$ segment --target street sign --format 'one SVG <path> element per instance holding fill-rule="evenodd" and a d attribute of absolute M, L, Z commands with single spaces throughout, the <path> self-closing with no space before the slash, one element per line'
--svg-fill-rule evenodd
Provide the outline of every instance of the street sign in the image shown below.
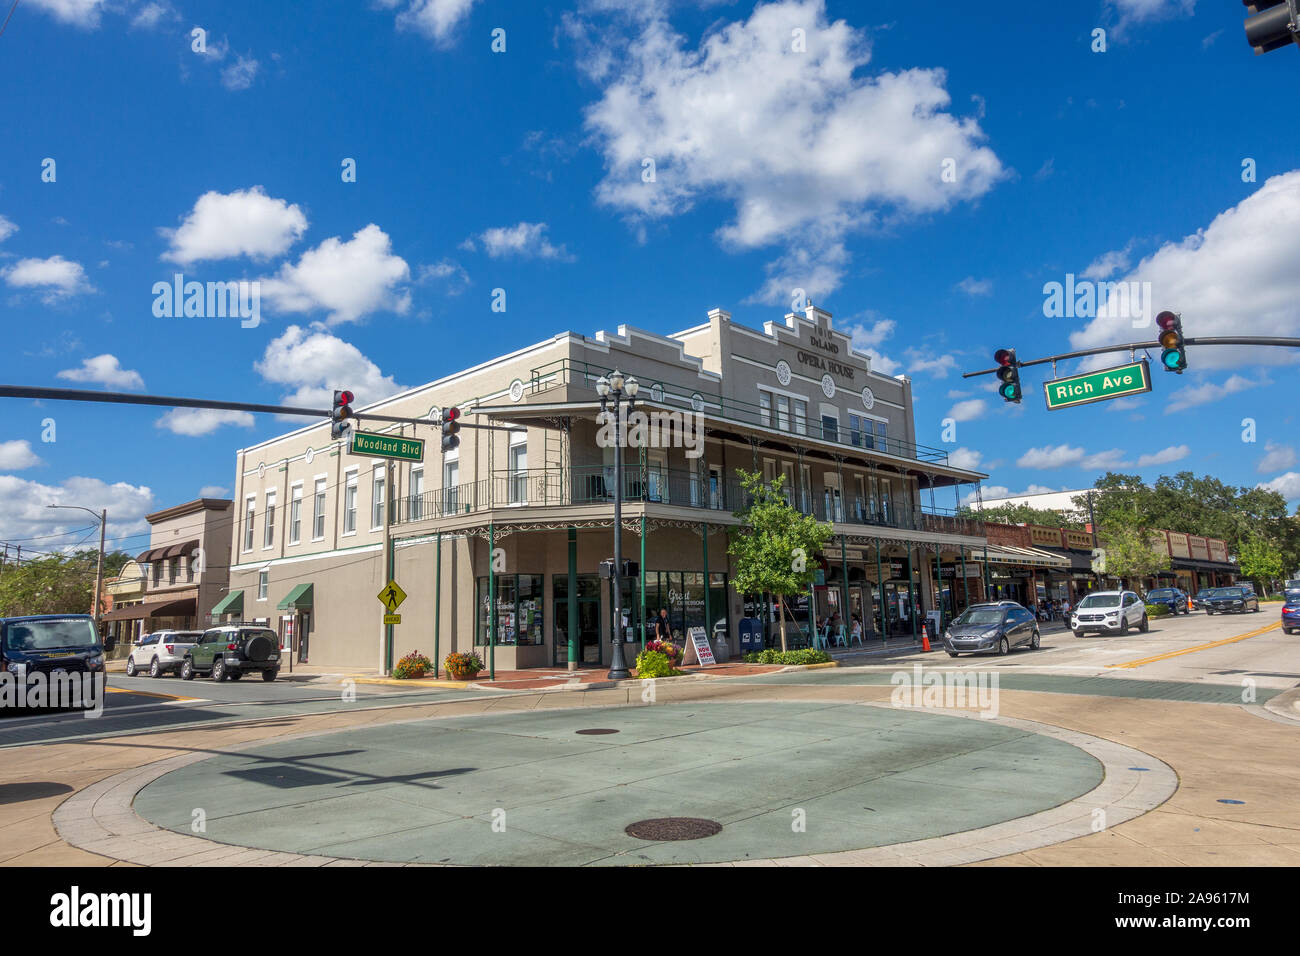
<path fill-rule="evenodd" d="M 406 461 L 421 462 L 424 457 L 424 440 L 362 432 L 357 431 L 353 434 L 349 451 L 353 454 L 375 457 L 382 457 Z"/>
<path fill-rule="evenodd" d="M 395 581 L 391 579 L 376 597 L 384 605 L 389 615 L 393 615 L 406 598 L 408 596 Z"/>
<path fill-rule="evenodd" d="M 388 625 L 395 625 L 401 623 L 401 614 L 385 614 L 383 617 L 383 624 Z"/>
<path fill-rule="evenodd" d="M 1050 381 L 1043 383 L 1048 411 L 1138 394 L 1151 391 L 1149 363 L 1145 359 L 1130 364 Z"/>

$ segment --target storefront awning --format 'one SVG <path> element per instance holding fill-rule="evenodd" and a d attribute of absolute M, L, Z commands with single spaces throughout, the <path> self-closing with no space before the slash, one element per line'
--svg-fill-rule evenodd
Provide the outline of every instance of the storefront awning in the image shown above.
<path fill-rule="evenodd" d="M 106 621 L 125 620 L 136 620 L 160 617 L 177 616 L 181 617 L 192 616 L 195 612 L 195 598 L 190 597 L 173 600 L 150 602 L 114 609 L 103 615 L 101 619 Z"/>
<path fill-rule="evenodd" d="M 990 564 L 1001 564 L 1066 569 L 1071 566 L 1071 562 L 1064 557 L 1041 549 L 1006 545 L 988 548 L 987 559 Z"/>
<path fill-rule="evenodd" d="M 198 548 L 200 544 L 199 539 L 192 539 L 181 543 L 155 547 L 145 551 L 136 556 L 135 560 L 139 563 L 143 564 L 187 554 Z"/>
<path fill-rule="evenodd" d="M 210 614 L 214 616 L 228 614 L 243 615 L 243 589 L 230 592 L 212 608 Z"/>
<path fill-rule="evenodd" d="M 311 609 L 313 605 L 313 585 L 309 583 L 296 585 L 289 593 L 277 606 L 278 610 Z"/>

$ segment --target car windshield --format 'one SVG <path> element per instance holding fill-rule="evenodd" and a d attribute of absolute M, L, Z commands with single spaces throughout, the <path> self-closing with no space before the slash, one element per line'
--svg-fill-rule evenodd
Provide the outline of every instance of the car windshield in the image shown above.
<path fill-rule="evenodd" d="M 1005 612 L 999 608 L 972 608 L 964 612 L 952 623 L 957 626 L 972 625 L 981 625 L 988 626 L 1000 624 Z"/>
<path fill-rule="evenodd" d="M 1231 588 L 1217 588 L 1209 595 L 1213 598 L 1241 598 L 1244 594 L 1244 589 L 1236 587 Z"/>
<path fill-rule="evenodd" d="M 1090 594 L 1083 599 L 1079 606 L 1080 609 L 1092 608 L 1101 608 L 1116 607 L 1120 605 L 1120 596 L 1117 594 Z"/>
<path fill-rule="evenodd" d="M 1205 588 L 1197 592 L 1197 597 L 1200 598 L 1208 596 L 1211 592 L 1211 589 Z"/>
<path fill-rule="evenodd" d="M 33 651 L 85 649 L 95 646 L 99 643 L 91 620 L 84 618 L 66 618 L 15 622 L 9 623 L 4 630 L 4 649 L 10 651 Z"/>
<path fill-rule="evenodd" d="M 1289 605 L 1295 605 L 1300 604 L 1300 589 L 1290 589 L 1285 592 L 1285 603 Z"/>
<path fill-rule="evenodd" d="M 263 636 L 273 640 L 277 639 L 275 632 L 265 628 L 251 628 L 240 630 L 240 639 L 246 641 L 258 636 Z"/>
<path fill-rule="evenodd" d="M 1156 589 L 1148 592 L 1148 598 L 1165 598 L 1172 597 L 1174 593 L 1171 589 Z"/>

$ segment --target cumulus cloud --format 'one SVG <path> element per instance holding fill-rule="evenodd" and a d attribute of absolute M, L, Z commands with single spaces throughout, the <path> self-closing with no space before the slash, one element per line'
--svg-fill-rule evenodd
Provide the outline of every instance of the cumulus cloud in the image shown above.
<path fill-rule="evenodd" d="M 1109 21 L 1114 24 L 1114 32 L 1119 36 L 1123 37 L 1132 26 L 1190 15 L 1194 12 L 1195 0 L 1104 0 L 1103 7 L 1109 17 Z"/>
<path fill-rule="evenodd" d="M 1016 460 L 1019 467 L 1044 470 L 1071 467 L 1078 467 L 1102 470 L 1112 469 L 1124 465 L 1122 449 L 1112 449 L 1097 453 L 1088 453 L 1085 449 L 1064 444 L 1029 449 Z"/>
<path fill-rule="evenodd" d="M 1165 413 L 1168 414 L 1217 401 L 1235 393 L 1247 390 L 1256 386 L 1270 384 L 1266 379 L 1250 379 L 1243 376 L 1234 374 L 1221 384 L 1210 382 L 1197 386 L 1189 386 L 1176 390 L 1165 405 Z"/>
<path fill-rule="evenodd" d="M 867 70 L 872 55 L 867 35 L 841 20 L 829 21 L 823 0 L 782 0 L 757 5 L 747 20 L 726 23 L 708 32 L 696 49 L 671 28 L 660 6 L 648 5 L 631 16 L 636 28 L 626 42 L 610 44 L 613 31 L 571 18 L 567 23 L 590 75 L 603 85 L 601 97 L 586 112 L 586 127 L 603 154 L 606 171 L 596 190 L 597 202 L 621 211 L 637 224 L 679 216 L 699 202 L 720 200 L 731 205 L 735 215 L 716 232 L 719 240 L 733 251 L 784 245 L 757 297 L 767 302 L 787 301 L 794 286 L 821 297 L 837 288 L 848 265 L 845 236 L 904 216 L 933 213 L 982 196 L 1005 174 L 976 119 L 952 116 L 944 71 L 936 69 Z M 806 39 L 806 53 L 791 49 L 795 30 Z M 654 181 L 646 182 L 647 158 L 654 163 Z"/>
<path fill-rule="evenodd" d="M 163 258 L 185 265 L 204 260 L 216 260 L 244 256 L 261 260 L 282 254 L 306 232 L 308 221 L 299 206 L 268 196 L 260 185 L 246 190 L 237 190 L 227 194 L 210 191 L 202 195 L 177 230 L 159 230 L 172 244 Z"/>
<path fill-rule="evenodd" d="M 86 29 L 94 30 L 100 25 L 101 13 L 108 6 L 106 0 L 27 0 L 24 6 L 46 12 L 60 22 Z"/>
<path fill-rule="evenodd" d="M 108 538 L 112 539 L 149 530 L 144 516 L 155 509 L 153 492 L 146 486 L 136 486 L 123 482 L 110 484 L 95 478 L 71 477 L 56 485 L 49 485 L 11 475 L 0 475 L 0 499 L 6 503 L 0 511 L 0 538 L 11 540 L 53 534 L 87 526 L 93 520 L 83 513 L 47 508 L 50 503 L 82 506 L 97 512 L 103 509 L 108 511 Z M 41 550 L 57 550 L 62 545 L 56 538 L 41 541 Z M 68 539 L 69 546 L 78 539 Z"/>
<path fill-rule="evenodd" d="M 1107 252 L 1093 261 L 1082 273 L 1082 278 L 1090 280 L 1100 280 L 1107 279 L 1117 272 L 1128 269 L 1131 264 L 1131 241 L 1124 249 Z"/>
<path fill-rule="evenodd" d="M 379 6 L 389 9 L 403 8 L 397 13 L 396 24 L 400 29 L 414 29 L 433 40 L 438 46 L 447 46 L 456 27 L 467 17 L 477 0 L 400 0 L 376 0 Z"/>
<path fill-rule="evenodd" d="M 476 241 L 482 244 L 485 252 L 492 258 L 515 256 L 526 258 L 552 259 L 564 261 L 574 261 L 563 245 L 555 247 L 546 235 L 548 228 L 546 223 L 520 222 L 513 226 L 489 228 L 477 236 L 466 239 L 460 246 L 471 251 L 477 248 Z"/>
<path fill-rule="evenodd" d="M 1289 502 L 1300 499 L 1300 472 L 1290 471 L 1267 482 L 1261 483 L 1257 487 L 1278 492 Z"/>
<path fill-rule="evenodd" d="M 308 331 L 296 325 L 287 328 L 283 334 L 269 343 L 261 359 L 253 367 L 266 380 L 290 390 L 284 397 L 287 404 L 305 407 L 329 408 L 335 388 L 346 387 L 356 396 L 355 407 L 376 402 L 405 389 L 387 376 L 354 345 L 324 331 Z"/>
<path fill-rule="evenodd" d="M 170 411 L 156 420 L 155 425 L 176 434 L 192 437 L 206 435 L 225 425 L 233 425 L 243 427 L 252 427 L 255 420 L 252 414 L 244 411 L 188 408 L 178 408 Z"/>
<path fill-rule="evenodd" d="M 16 471 L 42 464 L 42 460 L 32 449 L 29 440 L 11 440 L 9 441 L 0 441 L 0 470 L 7 471 Z"/>
<path fill-rule="evenodd" d="M 0 215 L 0 242 L 6 239 L 18 230 L 17 225 L 3 215 Z"/>
<path fill-rule="evenodd" d="M 410 292 L 400 286 L 410 278 L 410 268 L 403 258 L 392 254 L 390 237 L 373 223 L 357 231 L 350 241 L 332 237 L 304 253 L 296 264 L 285 263 L 276 276 L 261 280 L 262 294 L 281 310 L 292 312 L 326 311 L 329 324 L 355 321 L 375 311 L 386 310 L 404 315 L 410 305 Z"/>
<path fill-rule="evenodd" d="M 1214 218 L 1210 224 L 1181 240 L 1163 245 L 1124 276 L 1126 282 L 1150 282 L 1152 297 L 1158 305 L 1150 311 L 1145 331 L 1134 330 L 1132 316 L 1117 308 L 1115 314 L 1096 318 L 1070 337 L 1073 348 L 1080 349 L 1143 338 L 1155 339 L 1154 316 L 1158 308 L 1180 309 L 1186 334 L 1300 336 L 1300 269 L 1296 268 L 1293 250 L 1300 247 L 1300 169 L 1268 179 L 1251 195 Z M 1224 347 L 1197 349 L 1194 345 L 1188 350 L 1197 368 L 1235 368 L 1254 363 L 1295 363 L 1291 350 Z M 1113 356 L 1099 356 L 1085 364 L 1085 368 L 1100 368 L 1113 363 Z"/>
<path fill-rule="evenodd" d="M 13 288 L 36 291 L 47 304 L 75 295 L 94 291 L 81 264 L 67 259 L 59 254 L 44 259 L 32 258 L 21 259 L 3 272 L 6 282 Z"/>
<path fill-rule="evenodd" d="M 235 62 L 223 68 L 221 72 L 221 83 L 228 89 L 234 91 L 241 91 L 250 88 L 260 68 L 260 62 L 251 56 L 237 55 Z"/>
<path fill-rule="evenodd" d="M 229 496 L 230 489 L 223 486 L 208 485 L 201 488 L 199 492 L 199 497 L 204 498 L 223 498 Z"/>
<path fill-rule="evenodd" d="M 978 470 L 983 460 L 983 452 L 964 447 L 960 447 L 948 453 L 948 463 L 954 467 L 967 470 Z"/>
<path fill-rule="evenodd" d="M 983 399 L 969 399 L 971 400 L 960 401 L 953 405 L 946 417 L 952 419 L 956 422 L 970 421 L 978 419 L 986 412 L 987 402 Z"/>
<path fill-rule="evenodd" d="M 1190 449 L 1188 445 L 1169 446 L 1157 452 L 1138 456 L 1138 467 L 1144 467 L 1167 464 L 1182 460 L 1190 454 Z"/>
<path fill-rule="evenodd" d="M 417 284 L 440 283 L 444 288 L 447 295 L 458 296 L 466 290 L 472 282 L 464 267 L 454 260 L 444 258 L 436 263 L 422 265 L 418 272 Z"/>
<path fill-rule="evenodd" d="M 967 295 L 973 297 L 991 296 L 993 289 L 993 283 L 991 279 L 976 279 L 971 275 L 957 283 L 956 288 Z"/>
<path fill-rule="evenodd" d="M 107 353 L 83 360 L 79 368 L 62 370 L 57 373 L 57 377 L 79 383 L 99 384 L 111 389 L 144 389 L 144 382 L 139 372 L 122 368 L 116 356 Z"/>
<path fill-rule="evenodd" d="M 1278 471 L 1291 468 L 1297 463 L 1297 455 L 1294 447 L 1278 444 L 1270 441 L 1266 443 L 1266 453 L 1260 460 L 1256 470 L 1261 473 Z"/>
<path fill-rule="evenodd" d="M 174 22 L 180 19 L 175 9 L 167 2 L 148 2 L 141 6 L 132 19 L 131 26 L 137 29 L 153 29 L 165 22 Z"/>
<path fill-rule="evenodd" d="M 908 349 L 907 353 L 909 364 L 908 368 L 909 374 L 916 374 L 927 373 L 936 378 L 946 378 L 949 372 L 957 369 L 957 363 L 953 356 L 948 354 L 935 355 L 931 352 L 914 349 Z"/>

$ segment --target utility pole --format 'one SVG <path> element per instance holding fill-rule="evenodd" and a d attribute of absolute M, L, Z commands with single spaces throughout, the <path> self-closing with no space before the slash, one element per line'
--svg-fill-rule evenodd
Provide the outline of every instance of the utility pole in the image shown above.
<path fill-rule="evenodd" d="M 96 582 L 92 610 L 95 632 L 99 636 L 101 607 L 101 599 L 103 584 L 103 568 L 105 547 L 106 525 L 106 508 L 101 510 L 100 520 L 101 526 L 101 531 L 97 564 Z"/>
<path fill-rule="evenodd" d="M 1098 538 L 1094 513 L 1093 500 L 1093 491 L 1090 489 L 1088 493 L 1089 523 L 1092 539 L 1092 549 L 1094 553 L 1094 573 L 1098 590 L 1103 588 L 1101 573 L 1095 566 L 1095 553 L 1098 549 Z"/>

